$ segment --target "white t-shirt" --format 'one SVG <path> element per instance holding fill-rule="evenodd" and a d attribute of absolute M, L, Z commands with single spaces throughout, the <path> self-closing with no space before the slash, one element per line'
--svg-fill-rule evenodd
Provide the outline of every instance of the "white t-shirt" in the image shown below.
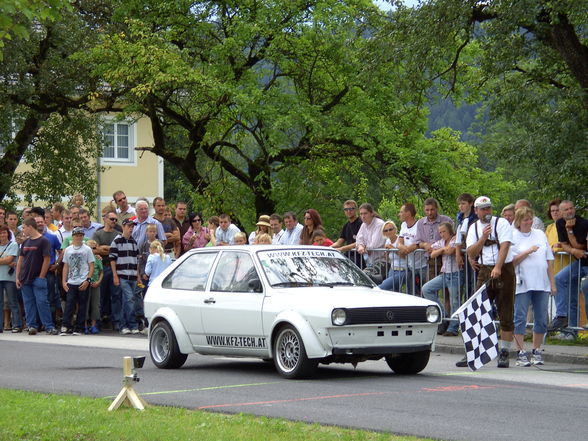
<path fill-rule="evenodd" d="M 389 250 L 388 255 L 388 262 L 391 269 L 403 270 L 407 268 L 407 261 L 406 257 L 400 257 L 398 251 Z M 385 242 L 385 246 L 392 245 L 392 248 L 397 248 L 398 238 L 397 238 L 393 245 L 388 237 Z"/>
<path fill-rule="evenodd" d="M 462 237 L 468 236 L 467 235 L 467 234 L 469 226 L 469 218 L 465 217 L 460 225 L 458 230 L 456 233 L 455 244 L 462 244 Z"/>
<path fill-rule="evenodd" d="M 406 222 L 402 222 L 400 231 L 398 236 L 403 238 L 405 247 L 406 246 L 412 245 L 417 243 L 416 239 L 417 231 L 417 221 L 409 228 Z M 417 251 L 410 253 L 407 257 L 408 267 L 412 269 L 413 268 L 419 269 L 425 267 L 427 264 L 425 253 L 421 251 Z"/>
<path fill-rule="evenodd" d="M 496 241 L 497 237 L 495 227 L 498 233 L 498 241 L 501 243 L 508 242 L 512 243 L 512 235 L 513 229 L 507 220 L 503 218 L 497 218 L 493 215 L 490 222 L 492 231 L 488 239 Z M 480 264 L 487 265 L 495 265 L 499 255 L 499 248 L 497 243 L 493 245 L 483 246 L 480 255 L 477 260 Z M 482 235 L 484 227 L 487 225 L 478 220 L 469 227 L 466 242 L 466 248 L 468 248 L 476 243 Z M 512 245 L 509 250 L 504 263 L 512 262 Z"/>
<path fill-rule="evenodd" d="M 78 247 L 71 245 L 66 248 L 64 253 L 63 262 L 68 264 L 68 269 L 67 284 L 80 285 L 87 279 L 89 271 L 89 264 L 94 262 L 95 259 L 92 251 L 90 247 L 84 244 Z"/>
<path fill-rule="evenodd" d="M 548 265 L 547 261 L 554 261 L 554 256 L 545 234 L 540 229 L 531 229 L 531 233 L 522 233 L 517 229 L 513 229 L 513 241 L 511 248 L 514 257 L 524 252 L 533 246 L 539 246 L 538 250 L 530 254 L 515 267 L 515 272 L 517 276 L 516 294 L 532 291 L 543 291 L 550 292 L 551 287 L 547 271 Z"/>

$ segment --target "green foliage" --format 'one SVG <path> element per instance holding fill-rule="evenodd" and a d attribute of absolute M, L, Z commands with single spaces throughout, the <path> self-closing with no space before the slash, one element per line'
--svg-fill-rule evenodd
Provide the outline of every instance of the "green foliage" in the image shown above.
<path fill-rule="evenodd" d="M 5 44 L 5 40 L 12 40 L 13 38 L 28 39 L 30 32 L 30 25 L 36 22 L 41 22 L 53 21 L 59 18 L 62 8 L 70 9 L 69 0 L 3 0 L 0 4 L 0 62 L 4 57 L 3 49 Z"/>
<path fill-rule="evenodd" d="M 5 59 L 0 65 L 0 143 L 5 153 L 0 159 L 0 168 L 3 178 L 0 182 L 0 201 L 7 196 L 13 198 L 17 189 L 24 191 L 26 200 L 37 198 L 53 200 L 71 191 L 82 192 L 92 203 L 95 199 L 96 168 L 93 164 L 99 152 L 96 124 L 91 114 L 99 110 L 99 106 L 109 107 L 113 101 L 93 102 L 98 98 L 104 99 L 112 91 L 102 82 L 89 77 L 90 65 L 70 57 L 74 52 L 86 50 L 96 42 L 100 33 L 107 31 L 110 0 L 92 0 L 73 4 L 51 0 L 46 2 L 18 2 L 24 9 L 13 17 L 27 28 L 27 35 L 12 38 L 4 42 L 3 52 Z M 41 12 L 22 21 L 27 6 L 44 5 L 53 8 L 47 17 Z M 24 157 L 34 168 L 15 178 L 15 170 Z"/>
<path fill-rule="evenodd" d="M 381 30 L 379 42 L 383 52 L 399 60 L 416 79 L 421 72 L 422 82 L 416 84 L 428 93 L 433 86 L 443 94 L 450 93 L 455 100 L 466 99 L 470 102 L 481 102 L 478 138 L 482 139 L 480 150 L 486 166 L 504 170 L 506 178 L 518 184 L 510 198 L 524 197 L 544 202 L 556 196 L 570 198 L 582 205 L 588 205 L 583 189 L 588 183 L 588 170 L 585 165 L 588 119 L 588 35 L 585 28 L 588 14 L 588 0 L 568 1 L 526 0 L 495 2 L 481 2 L 473 0 L 429 0 L 415 9 L 399 8 L 391 22 Z M 392 42 L 396 43 L 393 48 L 385 48 Z"/>
<path fill-rule="evenodd" d="M 95 182 L 98 166 L 96 159 L 101 153 L 103 143 L 96 118 L 80 111 L 72 112 L 67 116 L 52 115 L 44 125 L 31 147 L 25 153 L 23 159 L 30 167 L 15 175 L 14 180 L 15 184 L 13 190 L 19 191 L 25 195 L 25 202 L 30 204 L 38 200 L 50 202 L 60 201 L 68 196 L 78 193 L 83 195 L 88 207 L 92 208 L 96 207 L 97 187 L 87 183 Z"/>
<path fill-rule="evenodd" d="M 388 22 L 369 0 L 259 1 L 165 1 L 136 0 L 124 4 L 114 13 L 120 31 L 103 36 L 101 46 L 78 55 L 94 67 L 94 77 L 104 79 L 113 89 L 125 92 L 124 111 L 148 114 L 154 128 L 155 144 L 152 151 L 180 170 L 193 190 L 194 205 L 215 213 L 223 211 L 236 215 L 244 227 L 252 226 L 259 214 L 292 210 L 300 213 L 310 207 L 319 209 L 331 234 L 338 232 L 342 218 L 339 205 L 349 197 L 377 204 L 393 192 L 398 199 L 434 196 L 452 201 L 459 185 L 471 179 L 486 179 L 485 173 L 476 168 L 475 154 L 453 139 L 437 137 L 427 141 L 423 95 L 418 85 L 423 84 L 422 73 L 410 70 L 394 56 L 383 56 L 378 42 L 372 36 Z M 180 192 L 189 191 L 183 184 Z"/>

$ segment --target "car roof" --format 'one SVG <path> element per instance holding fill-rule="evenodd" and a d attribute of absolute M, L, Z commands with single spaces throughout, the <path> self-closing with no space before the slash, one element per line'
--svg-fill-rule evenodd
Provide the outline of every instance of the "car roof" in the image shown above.
<path fill-rule="evenodd" d="M 291 249 L 296 250 L 328 250 L 334 252 L 338 252 L 338 251 L 330 247 L 310 245 L 229 245 L 230 246 L 196 248 L 189 251 L 190 252 L 196 252 L 211 251 L 211 249 L 220 251 L 223 250 L 227 251 L 230 250 L 248 251 L 252 252 L 263 251 L 270 251 Z"/>

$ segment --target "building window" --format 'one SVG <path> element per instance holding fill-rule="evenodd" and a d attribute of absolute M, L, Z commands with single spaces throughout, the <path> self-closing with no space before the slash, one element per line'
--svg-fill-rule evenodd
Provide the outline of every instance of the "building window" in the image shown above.
<path fill-rule="evenodd" d="M 105 123 L 103 127 L 103 133 L 105 141 L 105 144 L 102 157 L 106 160 L 120 162 L 132 162 L 134 153 L 133 136 L 133 125 L 128 123 L 120 122 L 115 123 Z"/>

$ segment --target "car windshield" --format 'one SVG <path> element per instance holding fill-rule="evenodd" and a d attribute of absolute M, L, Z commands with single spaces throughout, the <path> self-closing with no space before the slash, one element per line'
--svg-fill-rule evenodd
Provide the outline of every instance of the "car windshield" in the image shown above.
<path fill-rule="evenodd" d="M 348 259 L 339 252 L 325 250 L 292 249 L 288 250 L 264 251 L 257 252 L 264 271 L 272 287 L 336 286 L 363 286 L 374 287 L 373 281 Z"/>

